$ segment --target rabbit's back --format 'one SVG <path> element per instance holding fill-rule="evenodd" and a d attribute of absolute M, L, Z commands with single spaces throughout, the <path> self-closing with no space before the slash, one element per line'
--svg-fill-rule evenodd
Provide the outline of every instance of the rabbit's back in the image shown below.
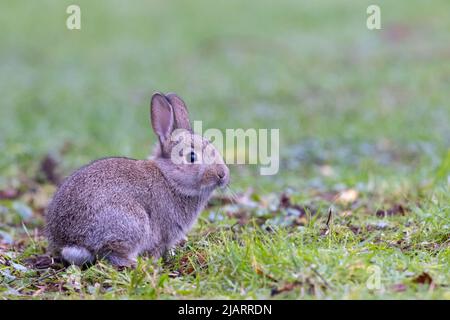
<path fill-rule="evenodd" d="M 101 251 L 106 242 L 123 240 L 128 243 L 141 243 L 148 232 L 148 215 L 143 205 L 140 201 L 150 190 L 155 189 L 153 185 L 157 180 L 158 172 L 149 162 L 125 158 L 107 158 L 94 161 L 90 164 L 79 169 L 65 180 L 59 188 L 49 206 L 46 214 L 47 226 L 46 232 L 53 250 L 58 251 L 65 245 L 81 245 L 92 251 Z"/>

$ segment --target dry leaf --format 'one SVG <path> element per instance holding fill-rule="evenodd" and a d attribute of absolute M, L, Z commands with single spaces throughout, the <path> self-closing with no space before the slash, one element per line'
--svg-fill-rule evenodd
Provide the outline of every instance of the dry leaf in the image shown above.
<path fill-rule="evenodd" d="M 316 210 L 308 206 L 301 206 L 297 204 L 292 203 L 291 199 L 286 193 L 282 193 L 280 197 L 279 208 L 280 209 L 293 209 L 297 211 L 298 211 L 300 217 L 305 215 L 309 211 L 312 215 L 316 213 Z"/>
<path fill-rule="evenodd" d="M 194 265 L 194 260 L 198 263 L 200 268 L 202 268 L 206 266 L 206 259 L 203 253 L 197 252 L 190 252 L 181 257 L 180 262 L 180 266 L 179 270 L 177 270 L 178 273 L 182 275 L 188 275 L 192 274 L 195 270 Z M 190 258 L 192 258 L 193 262 L 192 263 Z"/>
<path fill-rule="evenodd" d="M 352 215 L 353 213 L 352 211 L 348 210 L 344 211 L 342 211 L 339 215 L 342 217 L 348 217 Z"/>
<path fill-rule="evenodd" d="M 379 217 L 383 217 L 397 215 L 405 215 L 407 209 L 405 208 L 400 204 L 396 204 L 391 208 L 387 210 L 377 210 L 376 212 L 376 216 Z"/>
<path fill-rule="evenodd" d="M 420 275 L 413 279 L 414 284 L 415 283 L 422 284 L 431 284 L 433 283 L 433 279 L 432 278 L 428 273 L 424 272 L 423 271 Z"/>
<path fill-rule="evenodd" d="M 358 193 L 356 190 L 352 189 L 348 189 L 340 193 L 338 197 L 337 201 L 343 204 L 346 204 L 354 202 L 358 197 Z"/>
<path fill-rule="evenodd" d="M 0 190 L 0 200 L 7 199 L 15 199 L 20 196 L 20 194 L 19 190 L 12 188 L 8 188 L 4 190 Z"/>
<path fill-rule="evenodd" d="M 38 269 L 45 269 L 50 268 L 57 269 L 61 267 L 62 260 L 58 259 L 55 260 L 55 259 L 47 255 L 38 255 L 25 259 L 24 261 L 27 265 L 33 268 Z"/>
<path fill-rule="evenodd" d="M 41 161 L 40 166 L 40 170 L 45 179 L 55 185 L 58 185 L 62 180 L 62 176 L 57 172 L 58 170 L 58 162 L 55 158 L 55 157 L 50 154 L 47 154 Z"/>

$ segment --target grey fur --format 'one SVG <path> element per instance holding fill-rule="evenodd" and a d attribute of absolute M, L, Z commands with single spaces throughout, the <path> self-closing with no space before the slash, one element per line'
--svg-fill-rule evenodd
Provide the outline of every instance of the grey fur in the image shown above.
<path fill-rule="evenodd" d="M 186 126 L 187 119 L 176 119 L 187 115 L 187 109 L 180 112 L 174 112 L 174 108 L 186 107 L 181 105 L 172 106 L 164 95 L 157 93 L 152 96 L 151 110 L 153 129 L 161 140 L 153 158 L 148 160 L 137 160 L 126 158 L 111 158 L 99 159 L 79 169 L 66 179 L 58 189 L 48 207 L 46 214 L 46 233 L 49 240 L 49 249 L 55 254 L 60 254 L 69 263 L 80 265 L 86 262 L 92 262 L 95 257 L 106 258 L 115 266 L 133 266 L 138 255 L 145 253 L 157 258 L 185 237 L 216 187 L 226 185 L 229 180 L 229 171 L 219 154 L 214 164 L 175 164 L 170 157 L 170 151 L 176 144 L 167 137 L 167 133 L 177 129 L 177 123 Z M 188 131 L 186 136 L 202 143 L 203 147 L 210 146 L 208 141 Z M 173 117 L 173 121 L 167 119 L 167 112 Z"/>

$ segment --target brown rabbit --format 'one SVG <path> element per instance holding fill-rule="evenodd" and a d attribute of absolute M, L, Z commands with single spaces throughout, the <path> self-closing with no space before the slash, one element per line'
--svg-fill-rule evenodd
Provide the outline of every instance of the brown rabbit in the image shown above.
<path fill-rule="evenodd" d="M 184 238 L 210 197 L 215 188 L 227 185 L 229 181 L 229 171 L 218 151 L 207 140 L 192 132 L 187 109 L 183 101 L 173 93 L 167 94 L 155 93 L 151 100 L 151 121 L 153 129 L 159 139 L 158 147 L 150 160 L 137 160 L 126 158 L 107 158 L 97 160 L 77 170 L 63 182 L 55 194 L 46 212 L 46 231 L 49 241 L 49 249 L 55 254 L 60 254 L 65 261 L 72 264 L 80 265 L 93 262 L 97 258 L 106 258 L 115 266 L 134 266 L 138 254 L 147 253 L 158 259 L 168 249 Z"/>

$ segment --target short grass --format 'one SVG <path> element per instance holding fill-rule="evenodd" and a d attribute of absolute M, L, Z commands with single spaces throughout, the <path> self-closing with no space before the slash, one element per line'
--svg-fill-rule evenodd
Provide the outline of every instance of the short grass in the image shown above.
<path fill-rule="evenodd" d="M 393 298 L 450 299 L 450 205 L 449 190 L 450 160 L 450 63 L 450 13 L 447 1 L 381 1 L 382 31 L 368 31 L 365 25 L 367 1 L 271 1 L 198 1 L 135 1 L 133 5 L 118 1 L 78 1 L 82 11 L 82 30 L 69 32 L 65 27 L 67 1 L 14 2 L 0 5 L 0 91 L 0 298 L 72 299 L 123 298 L 137 299 L 220 298 L 388 299 Z M 280 173 L 270 177 L 259 176 L 256 166 L 232 166 L 232 192 L 218 193 L 189 236 L 189 240 L 164 260 L 156 262 L 143 258 L 135 270 L 116 270 L 102 262 L 83 270 L 73 267 L 66 268 L 45 256 L 46 242 L 42 234 L 43 213 L 54 188 L 40 167 L 46 155 L 59 161 L 55 171 L 64 175 L 95 158 L 118 155 L 144 159 L 155 140 L 149 127 L 148 106 L 152 91 L 177 91 L 188 103 L 192 117 L 203 121 L 204 128 L 280 128 Z"/>

